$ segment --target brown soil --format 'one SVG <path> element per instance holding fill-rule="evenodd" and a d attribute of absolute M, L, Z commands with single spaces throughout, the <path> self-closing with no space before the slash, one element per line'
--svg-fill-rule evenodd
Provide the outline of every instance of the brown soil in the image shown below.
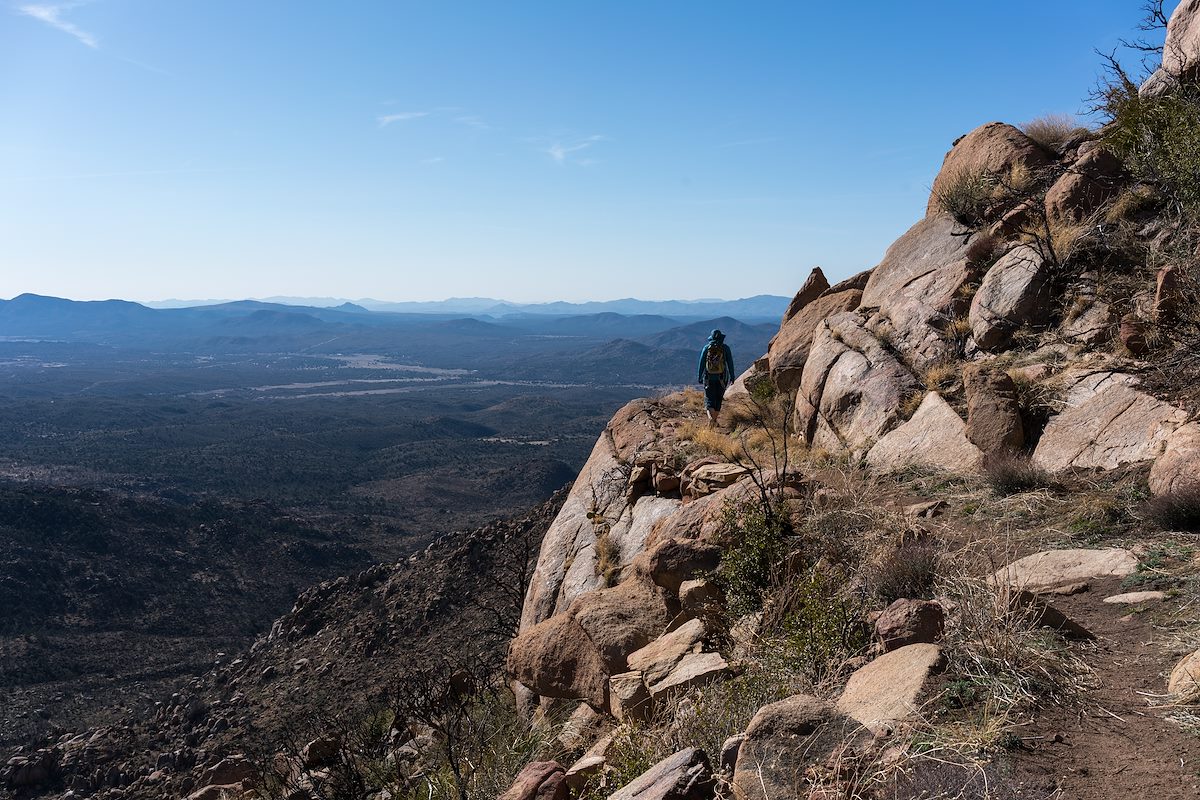
<path fill-rule="evenodd" d="M 1093 583 L 1089 592 L 1054 599 L 1052 604 L 1097 635 L 1097 643 L 1085 659 L 1096 671 L 1099 685 L 1078 709 L 1047 708 L 1040 711 L 1021 735 L 1027 749 L 1019 751 L 1012 758 L 1017 785 L 1052 787 L 1057 793 L 1050 797 L 1078 800 L 1109 800 L 1113 798 L 1151 797 L 1162 800 L 1200 797 L 1200 737 L 1165 718 L 1171 709 L 1153 706 L 1150 700 L 1165 693 L 1166 675 L 1178 660 L 1163 632 L 1155 625 L 1180 601 L 1176 597 L 1140 612 L 1135 607 L 1102 603 L 1103 598 L 1124 591 L 1116 580 Z"/>

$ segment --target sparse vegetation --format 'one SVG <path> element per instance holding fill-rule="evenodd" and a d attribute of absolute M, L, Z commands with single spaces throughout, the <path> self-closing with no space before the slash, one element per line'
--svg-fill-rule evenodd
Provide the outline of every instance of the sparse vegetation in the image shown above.
<path fill-rule="evenodd" d="M 1175 531 L 1200 532 L 1200 485 L 1168 493 L 1155 497 L 1146 503 L 1144 514 L 1149 523 L 1162 530 Z"/>
<path fill-rule="evenodd" d="M 1055 151 L 1065 142 L 1074 137 L 1086 132 L 1086 128 L 1080 125 L 1072 115 L 1059 113 L 1042 115 L 1018 127 L 1029 137 L 1048 150 Z"/>
<path fill-rule="evenodd" d="M 947 178 L 936 192 L 935 201 L 940 208 L 948 213 L 961 225 L 972 230 L 979 228 L 986 220 L 993 204 L 997 180 L 995 175 L 989 172 L 980 170 L 964 171 Z"/>
<path fill-rule="evenodd" d="M 932 599 L 938 577 L 941 552 L 935 543 L 928 539 L 916 539 L 887 549 L 869 566 L 866 575 L 868 585 L 881 602 L 886 605 L 903 598 Z"/>
<path fill-rule="evenodd" d="M 946 581 L 942 587 L 956 606 L 956 624 L 946 631 L 946 649 L 949 675 L 974 687 L 974 696 L 996 702 L 1002 710 L 1034 708 L 1045 702 L 1068 703 L 1078 699 L 1086 688 L 1093 685 L 1094 673 L 1072 648 L 1057 634 L 1036 625 L 1036 609 L 1014 603 L 1008 591 L 979 580 L 957 577 Z"/>
<path fill-rule="evenodd" d="M 1027 454 L 1015 453 L 995 453 L 989 456 L 984 466 L 984 476 L 987 483 L 996 493 L 1004 495 L 1053 487 L 1055 483 L 1051 475 L 1033 463 Z"/>

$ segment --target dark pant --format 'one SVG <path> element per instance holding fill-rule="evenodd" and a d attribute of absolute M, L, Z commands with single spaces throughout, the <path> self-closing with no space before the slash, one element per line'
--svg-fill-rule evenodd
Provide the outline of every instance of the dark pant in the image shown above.
<path fill-rule="evenodd" d="M 711 375 L 706 377 L 705 382 L 705 408 L 719 412 L 722 406 L 723 398 L 726 388 L 726 384 L 722 376 Z"/>

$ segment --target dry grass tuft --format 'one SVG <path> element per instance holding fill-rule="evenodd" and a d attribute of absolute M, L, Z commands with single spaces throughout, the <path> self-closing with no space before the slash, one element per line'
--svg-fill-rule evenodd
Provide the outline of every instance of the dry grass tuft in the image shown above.
<path fill-rule="evenodd" d="M 1157 528 L 1164 530 L 1177 531 L 1200 532 L 1200 484 L 1186 489 L 1161 495 L 1150 500 L 1146 504 L 1143 512 L 1146 519 Z"/>
<path fill-rule="evenodd" d="M 719 456 L 729 461 L 736 459 L 742 452 L 739 442 L 730 436 L 716 429 L 707 427 L 706 423 L 700 423 L 690 437 L 692 442 L 701 450 L 707 454 Z"/>
<path fill-rule="evenodd" d="M 998 182 L 995 175 L 985 170 L 963 170 L 947 177 L 935 194 L 935 201 L 937 206 L 951 215 L 959 224 L 971 229 L 980 228 L 986 220 Z"/>
<path fill-rule="evenodd" d="M 993 698 L 1001 709 L 1034 708 L 1047 702 L 1066 704 L 1079 700 L 1084 691 L 1095 685 L 1095 674 L 1062 638 L 1037 624 L 1037 610 L 1031 605 L 1022 606 L 1011 601 L 1010 591 L 981 580 L 962 577 L 948 581 L 943 589 L 956 604 L 956 623 L 946 631 L 948 673 L 981 690 L 981 695 Z"/>
<path fill-rule="evenodd" d="M 1006 495 L 1053 487 L 1056 483 L 1050 474 L 1032 463 L 1028 455 L 1016 453 L 997 453 L 989 456 L 983 470 L 985 481 L 997 494 Z"/>
<path fill-rule="evenodd" d="M 931 541 L 926 539 L 906 542 L 883 552 L 866 570 L 866 579 L 874 594 L 886 605 L 900 599 L 933 599 L 941 556 L 940 549 Z"/>
<path fill-rule="evenodd" d="M 906 420 L 911 419 L 919 408 L 923 401 L 927 392 L 924 390 L 918 390 L 909 394 L 904 400 L 901 406 L 900 411 L 902 418 Z"/>
<path fill-rule="evenodd" d="M 961 374 L 961 366 L 955 361 L 939 361 L 928 367 L 923 374 L 923 383 L 927 390 L 933 391 L 944 392 L 956 384 Z"/>
<path fill-rule="evenodd" d="M 620 548 L 607 532 L 603 531 L 598 537 L 595 544 L 596 560 L 596 574 L 603 579 L 604 586 L 614 586 L 618 582 L 622 566 Z"/>
<path fill-rule="evenodd" d="M 1086 129 L 1077 122 L 1073 115 L 1059 113 L 1043 115 L 1020 125 L 1019 128 L 1030 138 L 1046 149 L 1054 151 L 1063 143 Z"/>

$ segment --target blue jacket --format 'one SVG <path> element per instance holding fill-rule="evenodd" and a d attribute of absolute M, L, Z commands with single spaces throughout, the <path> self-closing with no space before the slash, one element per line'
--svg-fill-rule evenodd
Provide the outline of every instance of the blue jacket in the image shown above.
<path fill-rule="evenodd" d="M 719 340 L 715 340 L 711 338 L 701 350 L 698 365 L 698 375 L 697 382 L 704 384 L 707 378 L 706 359 L 709 348 L 713 346 L 719 346 L 724 349 L 725 367 L 724 383 L 727 385 L 732 383 L 735 378 L 734 368 L 731 350 L 724 342 L 723 338 Z"/>

